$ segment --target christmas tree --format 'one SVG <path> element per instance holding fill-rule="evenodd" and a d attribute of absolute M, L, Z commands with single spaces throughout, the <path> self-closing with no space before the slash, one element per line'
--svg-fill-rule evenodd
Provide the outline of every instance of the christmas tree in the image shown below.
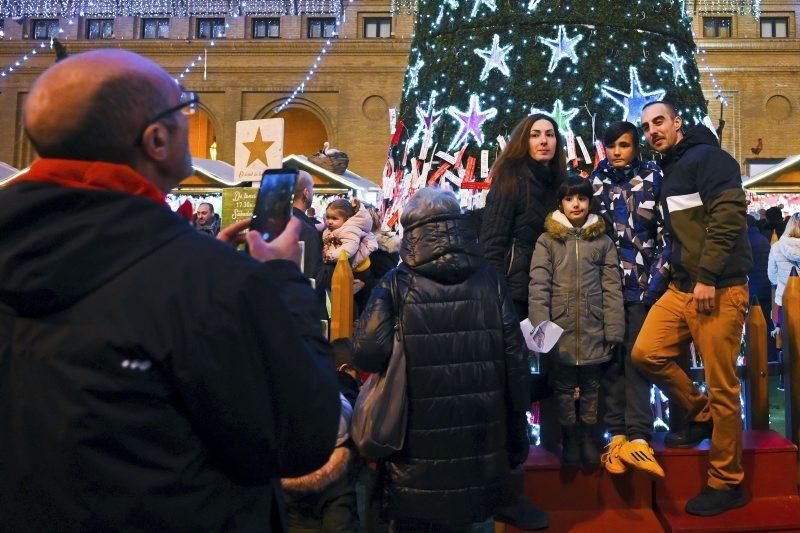
<path fill-rule="evenodd" d="M 643 105 L 663 98 L 673 101 L 688 124 L 700 122 L 706 115 L 706 101 L 702 93 L 689 17 L 681 0 L 652 1 L 506 0 L 419 0 L 417 21 L 399 114 L 402 124 L 393 140 L 394 144 L 385 176 L 388 190 L 390 178 L 404 176 L 411 187 L 444 179 L 458 186 L 462 179 L 481 181 L 502 145 L 497 136 L 508 137 L 515 124 L 533 111 L 552 115 L 563 133 L 580 137 L 574 153 L 586 165 L 585 155 L 594 156 L 593 142 L 612 121 L 623 120 L 638 122 Z M 451 154 L 449 160 L 435 155 L 443 151 Z"/>

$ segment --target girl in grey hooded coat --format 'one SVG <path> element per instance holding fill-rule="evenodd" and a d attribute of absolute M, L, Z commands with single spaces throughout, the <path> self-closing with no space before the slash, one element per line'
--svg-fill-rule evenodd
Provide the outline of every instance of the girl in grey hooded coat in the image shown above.
<path fill-rule="evenodd" d="M 556 346 L 549 354 L 552 359 L 550 368 L 552 385 L 559 404 L 559 417 L 562 428 L 562 460 L 566 463 L 598 463 L 599 453 L 595 445 L 599 388 L 604 365 L 610 358 L 614 345 L 623 341 L 625 325 L 621 277 L 615 244 L 605 233 L 605 223 L 598 215 L 588 213 L 588 205 L 593 193 L 589 181 L 574 177 L 567 180 L 559 190 L 559 210 L 548 215 L 545 224 L 546 232 L 539 237 L 531 262 L 529 300 L 529 316 L 534 327 L 547 319 L 565 330 Z M 577 216 L 570 202 L 576 197 L 585 200 L 585 214 Z M 579 421 L 575 409 L 575 395 L 579 397 Z"/>

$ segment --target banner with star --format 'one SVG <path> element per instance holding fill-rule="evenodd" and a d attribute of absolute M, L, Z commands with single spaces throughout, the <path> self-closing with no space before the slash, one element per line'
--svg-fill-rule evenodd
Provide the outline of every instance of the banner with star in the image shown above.
<path fill-rule="evenodd" d="M 282 167 L 284 137 L 284 119 L 280 118 L 259 120 L 239 121 L 236 125 L 235 173 L 235 182 L 252 181 L 260 181 L 264 170 L 271 168 L 278 168 Z"/>

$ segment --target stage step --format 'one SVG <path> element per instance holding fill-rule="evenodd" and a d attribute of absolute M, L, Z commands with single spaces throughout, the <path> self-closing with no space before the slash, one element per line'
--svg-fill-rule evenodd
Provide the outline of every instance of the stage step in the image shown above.
<path fill-rule="evenodd" d="M 685 502 L 696 495 L 705 487 L 707 479 L 709 440 L 704 441 L 696 448 L 687 450 L 666 448 L 663 443 L 663 434 L 657 436 L 653 443 L 656 455 L 666 474 L 665 480 L 655 484 L 654 503 L 656 512 L 666 531 L 673 532 L 772 531 L 800 531 L 800 499 L 797 488 L 797 448 L 789 441 L 774 431 L 748 431 L 744 433 L 742 461 L 745 473 L 744 490 L 752 499 L 748 505 L 716 517 L 697 517 L 684 513 Z"/>
<path fill-rule="evenodd" d="M 551 526 L 545 531 L 556 532 L 567 532 L 634 531 L 638 533 L 663 532 L 662 528 L 653 510 L 652 485 L 649 477 L 640 473 L 632 473 L 613 477 L 600 468 L 562 469 L 558 456 L 542 448 L 532 447 L 525 465 L 525 491 L 530 500 L 548 512 L 551 518 Z M 506 532 L 520 532 L 517 528 L 507 527 Z"/>
<path fill-rule="evenodd" d="M 694 517 L 683 512 L 686 501 L 699 493 L 706 484 L 708 463 L 708 440 L 693 450 L 667 449 L 663 443 L 663 434 L 658 434 L 652 445 L 666 474 L 666 479 L 657 483 L 638 471 L 612 477 L 600 468 L 562 469 L 558 456 L 542 448 L 532 447 L 525 465 L 525 491 L 530 500 L 548 512 L 551 518 L 550 532 L 606 532 L 619 533 L 631 531 L 638 533 L 661 532 L 800 531 L 800 499 L 797 488 L 797 449 L 791 442 L 773 431 L 749 431 L 744 434 L 743 464 L 745 471 L 744 489 L 753 499 L 745 508 L 730 511 L 717 517 Z M 509 533 L 519 533 L 518 529 L 509 526 L 504 529 Z"/>

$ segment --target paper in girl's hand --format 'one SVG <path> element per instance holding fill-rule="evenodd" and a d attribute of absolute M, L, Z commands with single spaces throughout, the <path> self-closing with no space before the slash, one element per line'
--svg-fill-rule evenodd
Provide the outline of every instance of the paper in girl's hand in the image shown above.
<path fill-rule="evenodd" d="M 552 350 L 555 345 L 564 331 L 561 327 L 554 323 L 549 321 L 545 321 L 534 327 L 528 318 L 519 323 L 527 346 L 529 350 L 539 353 L 546 353 Z"/>

